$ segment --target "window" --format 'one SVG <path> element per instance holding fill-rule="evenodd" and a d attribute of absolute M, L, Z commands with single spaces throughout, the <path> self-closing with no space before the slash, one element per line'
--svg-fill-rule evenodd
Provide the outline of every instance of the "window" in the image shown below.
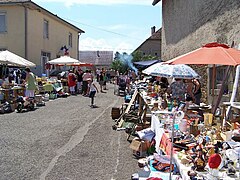
<path fill-rule="evenodd" d="M 43 38 L 45 39 L 49 39 L 49 22 L 46 20 L 44 20 L 43 27 Z"/>
<path fill-rule="evenodd" d="M 49 61 L 51 54 L 47 52 L 41 52 L 41 65 L 42 69 L 41 72 L 42 74 L 46 74 L 46 71 L 45 64 Z"/>
<path fill-rule="evenodd" d="M 0 33 L 2 33 L 7 32 L 6 19 L 6 13 L 2 12 L 0 12 Z"/>
<path fill-rule="evenodd" d="M 72 33 L 69 33 L 68 42 L 69 47 L 72 47 Z"/>

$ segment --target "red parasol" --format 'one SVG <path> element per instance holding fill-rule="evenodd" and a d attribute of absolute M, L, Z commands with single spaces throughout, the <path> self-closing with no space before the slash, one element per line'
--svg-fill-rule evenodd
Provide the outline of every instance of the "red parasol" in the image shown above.
<path fill-rule="evenodd" d="M 170 64 L 203 64 L 208 65 L 212 64 L 214 68 L 213 74 L 213 78 L 214 80 L 216 74 L 215 69 L 215 65 L 222 65 L 235 66 L 240 65 L 240 51 L 236 49 L 230 47 L 224 44 L 216 43 L 218 42 L 214 42 L 205 45 L 202 47 L 190 52 L 177 57 L 171 60 L 165 62 L 165 63 Z M 239 73 L 236 73 L 232 96 L 230 101 L 232 102 L 234 99 L 236 95 L 236 90 L 238 83 L 238 77 Z M 213 110 L 213 113 L 215 113 L 216 109 L 220 101 L 220 97 L 218 100 Z M 212 94 L 214 95 L 214 81 L 213 79 Z M 240 67 L 238 66 L 236 70 L 236 72 L 240 72 Z M 221 87 L 221 92 L 219 93 L 219 98 L 222 92 L 223 89 Z M 228 108 L 227 114 L 229 113 L 230 105 Z M 230 68 L 228 66 L 227 72 L 228 72 Z"/>
<path fill-rule="evenodd" d="M 221 44 L 214 42 L 205 45 L 195 50 L 185 54 L 177 57 L 171 60 L 165 62 L 165 63 L 172 64 L 213 64 L 218 65 L 216 64 L 223 65 L 230 65 L 235 66 L 240 64 L 240 51 L 236 49 L 230 47 L 224 44 Z"/>

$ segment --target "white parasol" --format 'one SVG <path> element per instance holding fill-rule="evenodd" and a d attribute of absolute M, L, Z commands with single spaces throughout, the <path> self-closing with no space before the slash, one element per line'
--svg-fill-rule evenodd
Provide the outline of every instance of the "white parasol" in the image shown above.
<path fill-rule="evenodd" d="M 153 65 L 144 70 L 143 69 L 143 73 L 154 76 L 157 76 L 169 78 L 174 78 L 191 79 L 195 78 L 199 79 L 201 77 L 189 66 L 184 64 L 180 64 L 172 65 L 160 63 L 157 63 Z"/>
<path fill-rule="evenodd" d="M 3 64 L 18 66 L 29 67 L 34 67 L 37 65 L 33 63 L 13 53 L 7 50 L 4 51 L 1 51 L 0 54 L 0 63 Z"/>
<path fill-rule="evenodd" d="M 78 63 L 81 63 L 79 60 L 72 58 L 69 56 L 61 56 L 61 57 L 54 59 L 51 60 L 46 63 L 51 64 L 66 65 L 70 65 Z"/>

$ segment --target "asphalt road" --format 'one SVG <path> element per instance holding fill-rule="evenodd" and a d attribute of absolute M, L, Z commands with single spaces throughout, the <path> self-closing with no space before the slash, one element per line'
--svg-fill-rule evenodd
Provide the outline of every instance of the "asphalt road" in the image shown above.
<path fill-rule="evenodd" d="M 7 114 L 0 114 L 0 180 L 73 180 L 125 180 L 130 179 L 132 174 L 138 170 L 137 160 L 133 156 L 127 140 L 127 134 L 122 131 L 115 131 L 111 129 L 114 122 L 111 118 L 111 111 L 112 107 L 120 107 L 124 98 L 113 95 L 113 85 L 108 85 L 107 93 L 97 93 L 95 101 L 98 108 L 89 108 L 90 98 L 79 95 L 66 98 L 61 98 L 47 102 L 46 106 L 37 108 L 36 110 L 23 113 L 19 113 L 15 112 Z"/>

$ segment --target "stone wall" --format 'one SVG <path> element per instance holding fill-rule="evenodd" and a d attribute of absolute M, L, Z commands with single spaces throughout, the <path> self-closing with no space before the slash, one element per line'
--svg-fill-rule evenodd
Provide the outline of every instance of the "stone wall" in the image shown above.
<path fill-rule="evenodd" d="M 162 0 L 162 6 L 163 10 L 162 11 L 163 22 L 162 27 L 162 60 L 168 60 L 198 48 L 205 44 L 212 42 L 216 42 L 223 43 L 230 45 L 234 42 L 236 48 L 240 48 L 240 0 Z M 199 66 L 193 66 L 196 70 L 202 77 L 203 91 L 207 93 L 207 71 L 205 66 L 197 67 Z M 204 101 L 208 98 L 204 97 Z"/>

